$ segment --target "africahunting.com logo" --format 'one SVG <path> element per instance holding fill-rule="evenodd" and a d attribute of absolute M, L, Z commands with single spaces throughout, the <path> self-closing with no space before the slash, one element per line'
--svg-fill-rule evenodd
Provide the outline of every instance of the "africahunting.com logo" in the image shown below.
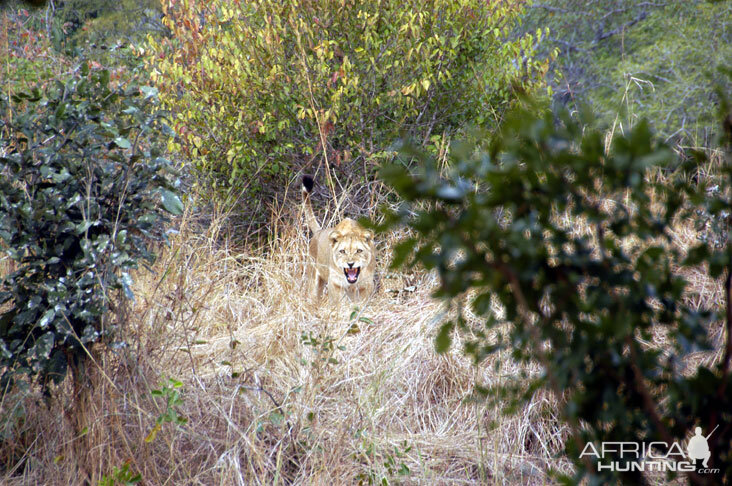
<path fill-rule="evenodd" d="M 599 449 L 592 443 L 587 443 L 579 458 L 594 457 L 597 461 L 597 472 L 608 471 L 622 472 L 637 471 L 641 472 L 650 471 L 663 471 L 690 472 L 695 471 L 699 474 L 718 474 L 720 470 L 716 468 L 709 468 L 708 464 L 711 454 L 708 444 L 708 439 L 716 430 L 718 426 L 706 436 L 702 435 L 702 427 L 696 427 L 694 435 L 688 441 L 686 448 L 682 447 L 679 442 L 668 443 L 663 441 L 643 442 L 601 442 Z"/>

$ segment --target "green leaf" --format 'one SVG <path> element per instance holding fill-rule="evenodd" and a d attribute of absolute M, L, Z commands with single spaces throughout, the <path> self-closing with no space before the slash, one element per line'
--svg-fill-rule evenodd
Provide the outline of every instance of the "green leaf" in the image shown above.
<path fill-rule="evenodd" d="M 442 325 L 439 332 L 435 339 L 435 348 L 438 353 L 442 353 L 446 352 L 449 348 L 451 344 L 451 339 L 450 335 L 454 327 L 454 322 L 448 321 Z"/>
<path fill-rule="evenodd" d="M 49 356 L 55 341 L 55 335 L 52 331 L 48 331 L 37 339 L 32 349 L 30 350 L 29 355 L 33 357 L 38 360 L 42 360 L 47 358 Z"/>
<path fill-rule="evenodd" d="M 102 69 L 99 73 L 99 78 L 98 78 L 101 85 L 104 86 L 108 85 L 110 77 L 110 73 L 108 69 Z"/>
<path fill-rule="evenodd" d="M 131 148 L 131 144 L 128 139 L 124 138 L 124 137 L 119 136 L 114 139 L 114 143 L 119 147 L 123 149 L 129 149 Z"/>
<path fill-rule="evenodd" d="M 688 266 L 694 266 L 698 265 L 702 262 L 709 258 L 710 253 L 708 245 L 704 243 L 692 248 L 688 251 L 686 259 L 684 260 L 683 265 Z"/>
<path fill-rule="evenodd" d="M 123 245 L 126 241 L 127 235 L 127 230 L 121 230 L 117 232 L 117 233 L 115 241 L 115 245 L 119 246 Z"/>
<path fill-rule="evenodd" d="M 278 426 L 282 424 L 284 420 L 284 416 L 282 413 L 274 411 L 276 412 L 270 412 L 269 418 L 273 425 Z"/>
<path fill-rule="evenodd" d="M 134 301 L 135 297 L 133 292 L 131 288 L 133 284 L 133 282 L 131 278 L 127 272 L 122 272 L 120 278 L 124 293 L 126 298 Z"/>
<path fill-rule="evenodd" d="M 178 195 L 171 191 L 166 189 L 161 189 L 162 204 L 166 211 L 172 214 L 177 216 L 182 214 L 184 210 L 184 207 Z"/>
<path fill-rule="evenodd" d="M 80 223 L 76 225 L 76 235 L 80 235 L 86 232 L 91 226 L 96 224 L 98 222 L 89 220 L 85 220 Z"/>
<path fill-rule="evenodd" d="M 155 98 L 158 96 L 158 90 L 156 87 L 146 86 L 141 86 L 140 89 L 144 97 L 144 99 Z"/>
<path fill-rule="evenodd" d="M 65 113 L 66 109 L 66 103 L 60 103 L 57 108 L 55 112 L 55 117 L 58 119 L 62 118 Z"/>
<path fill-rule="evenodd" d="M 44 329 L 51 323 L 55 316 L 55 312 L 54 309 L 48 309 L 43 315 L 40 320 L 38 324 L 38 326 L 42 329 Z"/>
<path fill-rule="evenodd" d="M 92 342 L 96 342 L 99 336 L 99 332 L 91 325 L 87 325 L 84 329 L 83 333 L 81 337 L 81 343 L 87 344 Z"/>

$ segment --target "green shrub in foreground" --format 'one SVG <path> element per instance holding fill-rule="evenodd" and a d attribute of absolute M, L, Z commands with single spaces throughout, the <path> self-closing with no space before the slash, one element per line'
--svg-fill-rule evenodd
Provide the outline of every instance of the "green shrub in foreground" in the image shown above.
<path fill-rule="evenodd" d="M 673 151 L 652 136 L 646 123 L 640 123 L 630 132 L 615 138 L 606 154 L 603 131 L 591 128 L 565 115 L 558 125 L 551 112 L 540 118 L 520 109 L 509 116 L 503 128 L 485 151 L 472 146 L 454 145 L 448 172 L 442 172 L 433 158 L 407 147 L 402 156 L 418 158 L 420 169 L 411 172 L 400 164 L 384 168 L 383 177 L 405 201 L 403 209 L 390 215 L 387 226 L 407 225 L 415 236 L 395 249 L 395 264 L 421 265 L 437 271 L 441 282 L 435 296 L 451 301 L 471 289 L 470 309 L 482 324 L 478 325 L 463 316 L 444 324 L 435 341 L 439 352 L 449 348 L 454 331 L 461 334 L 465 353 L 478 362 L 499 352 L 519 362 L 541 364 L 543 373 L 476 387 L 477 393 L 515 409 L 542 388 L 552 391 L 558 400 L 558 414 L 570 431 L 564 452 L 577 466 L 576 476 L 564 482 L 577 485 L 589 473 L 591 484 L 643 484 L 642 473 L 598 471 L 598 458 L 590 454 L 580 455 L 591 444 L 599 450 L 603 441 L 680 443 L 683 452 L 696 425 L 709 435 L 710 467 L 721 470 L 716 474 L 688 474 L 694 484 L 718 484 L 722 477 L 732 477 L 732 306 L 730 300 L 732 247 L 713 248 L 704 241 L 683 254 L 675 244 L 671 226 L 681 218 L 700 213 L 711 219 L 727 220 L 731 203 L 728 189 L 711 193 L 679 176 L 659 184 L 648 177 L 650 169 L 680 165 Z M 689 353 L 712 350 L 707 331 L 716 320 L 715 309 L 696 308 L 683 271 L 701 266 L 714 278 L 725 278 L 726 335 L 720 360 L 689 369 Z M 729 188 L 732 123 L 729 104 L 722 102 L 726 126 L 727 165 L 720 168 L 724 186 Z M 601 462 L 634 462 L 615 453 L 608 453 Z M 494 313 L 492 299 L 500 303 L 506 315 Z M 651 345 L 659 335 L 665 336 L 663 348 Z"/>
<path fill-rule="evenodd" d="M 106 318 L 118 291 L 132 299 L 130 271 L 155 259 L 149 242 L 164 239 L 165 210 L 180 214 L 182 207 L 169 176 L 171 164 L 162 157 L 156 142 L 162 125 L 160 114 L 151 114 L 156 103 L 156 89 L 142 86 L 111 87 L 107 69 L 90 72 L 85 62 L 77 75 L 56 84 L 43 93 L 38 92 L 16 96 L 2 112 L 12 114 L 0 124 L 0 237 L 3 251 L 14 261 L 15 271 L 3 277 L 0 292 L 0 388 L 4 391 L 22 375 L 36 377 L 43 386 L 63 380 L 69 368 L 80 371 L 93 343 L 111 337 L 113 320 Z M 78 382 L 84 377 L 73 374 Z"/>

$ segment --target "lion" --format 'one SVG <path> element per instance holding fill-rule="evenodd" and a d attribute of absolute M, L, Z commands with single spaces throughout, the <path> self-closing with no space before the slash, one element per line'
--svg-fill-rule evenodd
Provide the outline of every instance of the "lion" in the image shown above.
<path fill-rule="evenodd" d="M 375 261 L 376 254 L 373 237 L 373 232 L 364 228 L 357 222 L 347 217 L 333 228 L 321 228 L 315 218 L 309 196 L 313 187 L 313 178 L 304 175 L 302 183 L 302 195 L 307 225 L 314 235 L 309 244 L 309 252 L 314 262 L 308 267 L 308 278 L 311 282 L 311 292 L 316 301 L 320 300 L 326 287 L 330 303 L 338 303 L 345 297 L 355 302 L 363 301 L 371 295 L 374 289 Z"/>

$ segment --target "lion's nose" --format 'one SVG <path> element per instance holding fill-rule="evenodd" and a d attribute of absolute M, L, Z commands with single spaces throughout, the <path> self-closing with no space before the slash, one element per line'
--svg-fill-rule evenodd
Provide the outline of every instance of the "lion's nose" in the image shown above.
<path fill-rule="evenodd" d="M 349 268 L 353 268 L 354 263 L 348 263 Z"/>

